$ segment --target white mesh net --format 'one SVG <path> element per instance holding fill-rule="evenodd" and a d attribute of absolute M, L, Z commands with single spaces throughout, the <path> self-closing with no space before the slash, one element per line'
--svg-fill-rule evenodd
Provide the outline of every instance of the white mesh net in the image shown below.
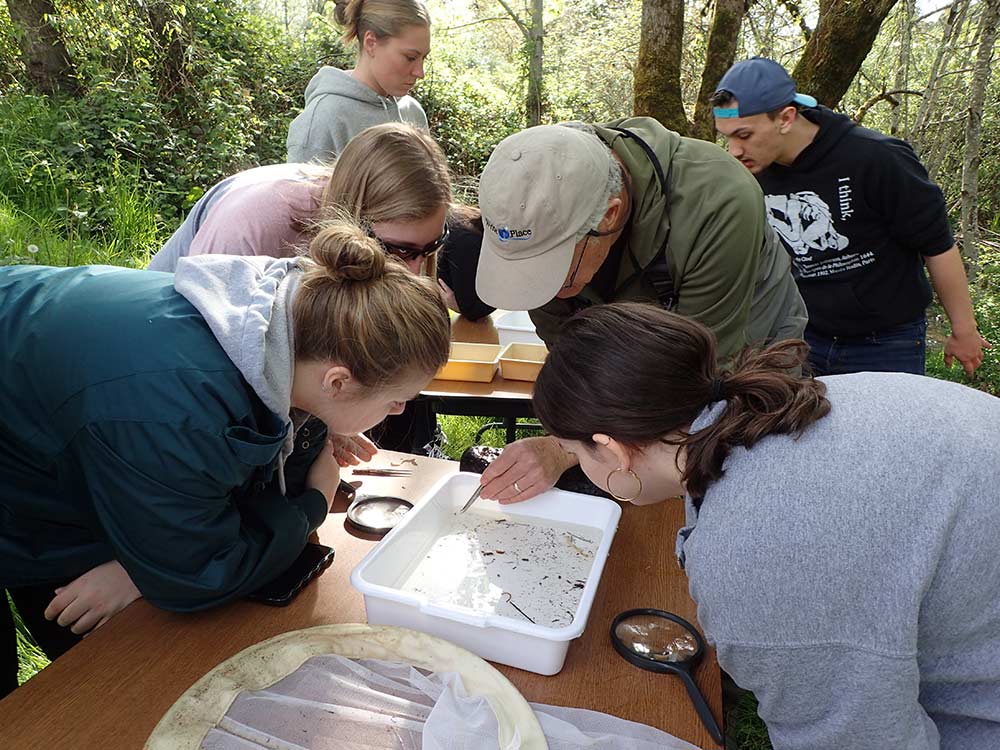
<path fill-rule="evenodd" d="M 377 660 L 353 660 L 334 655 L 312 657 L 286 677 L 265 690 L 241 692 L 223 718 L 202 741 L 201 750 L 341 750 L 348 748 L 379 750 L 477 750 L 499 746 L 497 718 L 485 698 L 467 695 L 459 676 L 453 673 L 429 673 L 407 665 Z M 603 750 L 689 750 L 695 746 L 653 728 L 592 711 L 532 704 L 552 750 L 596 749 Z M 521 745 L 517 736 L 502 750 L 517 750 Z"/>

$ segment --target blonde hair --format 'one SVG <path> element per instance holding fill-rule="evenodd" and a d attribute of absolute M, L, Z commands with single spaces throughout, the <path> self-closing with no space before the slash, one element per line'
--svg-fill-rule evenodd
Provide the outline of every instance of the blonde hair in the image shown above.
<path fill-rule="evenodd" d="M 300 260 L 305 272 L 293 304 L 295 356 L 299 359 L 336 362 L 346 367 L 362 386 L 374 388 L 390 384 L 412 372 L 423 373 L 430 377 L 447 361 L 450 342 L 449 315 L 437 289 L 430 280 L 410 273 L 402 263 L 384 253 L 378 243 L 353 221 L 342 218 L 325 223 L 310 243 L 308 259 Z"/>
<path fill-rule="evenodd" d="M 385 123 L 368 128 L 352 138 L 337 159 L 329 181 L 321 196 L 320 219 L 327 220 L 346 210 L 356 222 L 368 225 L 381 222 L 413 221 L 425 219 L 444 206 L 449 206 L 452 200 L 451 179 L 445 155 L 435 140 L 425 131 L 403 123 Z M 424 264 L 424 273 L 432 277 L 436 271 L 435 257 Z"/>
<path fill-rule="evenodd" d="M 336 0 L 334 13 L 337 23 L 343 27 L 342 42 L 347 45 L 356 38 L 361 46 L 367 31 L 372 31 L 377 39 L 398 36 L 405 27 L 413 25 L 429 27 L 431 22 L 427 8 L 421 0 Z"/>

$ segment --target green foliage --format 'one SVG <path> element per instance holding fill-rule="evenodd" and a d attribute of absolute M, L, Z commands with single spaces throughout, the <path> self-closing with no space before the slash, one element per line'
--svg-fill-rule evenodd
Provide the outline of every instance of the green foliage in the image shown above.
<path fill-rule="evenodd" d="M 438 422 L 447 439 L 443 449 L 448 458 L 458 460 L 466 449 L 474 445 L 483 445 L 501 447 L 505 446 L 506 436 L 505 429 L 501 426 L 494 426 L 484 432 L 479 441 L 475 440 L 476 433 L 488 425 L 499 425 L 500 418 L 439 415 Z M 516 438 L 537 436 L 543 434 L 536 430 L 525 429 L 516 431 Z M 519 420 L 519 423 L 538 423 L 537 420 Z"/>
<path fill-rule="evenodd" d="M 10 606 L 13 615 L 17 640 L 17 647 L 19 660 L 18 681 L 22 684 L 49 663 L 48 659 L 39 648 L 25 627 L 20 616 L 7 594 L 4 602 L 1 606 Z"/>
<path fill-rule="evenodd" d="M 993 348 L 984 351 L 984 361 L 970 382 L 957 360 L 950 369 L 945 366 L 943 356 L 943 343 L 947 336 L 946 319 L 941 309 L 931 309 L 929 317 L 929 330 L 941 332 L 934 341 L 929 335 L 927 366 L 927 374 L 942 379 L 963 383 L 1000 397 L 1000 245 L 987 245 L 980 249 L 980 272 L 972 291 L 975 311 L 981 335 L 993 344 Z"/>
<path fill-rule="evenodd" d="M 522 118 L 515 104 L 506 99 L 500 92 L 492 91 L 469 75 L 456 75 L 444 65 L 436 65 L 433 70 L 416 88 L 414 95 L 422 104 L 427 114 L 431 130 L 445 151 L 453 173 L 459 176 L 479 176 L 497 142 L 522 127 Z"/>
<path fill-rule="evenodd" d="M 17 44 L 18 31 L 12 24 L 6 4 L 0 4 L 0 92 L 17 89 L 19 76 L 23 73 L 23 65 L 20 59 L 20 51 Z"/>
<path fill-rule="evenodd" d="M 244 0 L 204 0 L 132 2 L 128 0 L 81 0 L 59 4 L 60 15 L 53 19 L 69 51 L 81 85 L 77 96 L 46 97 L 28 93 L 8 14 L 0 12 L 0 121 L 0 225 L 5 231 L 0 247 L 0 262 L 102 262 L 143 265 L 202 192 L 224 176 L 256 164 L 284 161 L 287 126 L 301 106 L 304 87 L 320 63 L 346 64 L 347 55 L 328 26 L 317 17 L 300 39 L 292 40 Z"/>

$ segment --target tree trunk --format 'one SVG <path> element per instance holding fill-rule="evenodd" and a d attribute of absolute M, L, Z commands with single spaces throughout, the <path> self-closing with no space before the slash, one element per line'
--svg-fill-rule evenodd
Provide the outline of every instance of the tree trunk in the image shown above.
<path fill-rule="evenodd" d="M 820 103 L 832 108 L 838 104 L 855 77 L 872 46 L 882 23 L 898 0 L 827 0 L 820 3 L 819 21 L 793 73 L 799 91 L 814 96 Z"/>
<path fill-rule="evenodd" d="M 968 115 L 966 121 L 964 158 L 962 174 L 961 201 L 961 219 L 964 253 L 969 262 L 969 280 L 974 279 L 978 269 L 978 172 L 980 161 L 982 115 L 986 88 L 989 81 L 992 57 L 1000 20 L 1000 0 L 984 0 L 979 25 L 979 42 L 969 98 Z"/>
<path fill-rule="evenodd" d="M 518 27 L 525 40 L 525 52 L 528 58 L 528 81 L 526 97 L 526 120 L 529 127 L 540 124 L 542 117 L 544 105 L 543 80 L 543 45 L 544 31 L 543 0 L 531 0 L 531 19 L 530 24 L 521 19 L 515 10 L 504 0 L 497 0 Z"/>
<path fill-rule="evenodd" d="M 915 5 L 914 0 L 903 0 L 900 17 L 900 43 L 899 66 L 896 73 L 894 89 L 900 91 L 909 89 L 909 77 L 912 41 L 912 27 Z M 893 106 L 890 115 L 890 133 L 905 140 L 907 136 L 908 122 L 908 100 L 904 95 L 897 106 Z"/>
<path fill-rule="evenodd" d="M 634 113 L 639 116 L 652 116 L 668 127 L 682 134 L 687 134 L 689 127 L 681 96 L 680 78 L 684 23 L 684 0 L 643 0 L 640 43 L 634 78 Z"/>
<path fill-rule="evenodd" d="M 919 106 L 912 131 L 914 148 L 921 156 L 926 149 L 928 141 L 925 127 L 937 101 L 943 69 L 945 68 L 952 52 L 952 40 L 958 36 L 968 7 L 969 0 L 954 0 L 948 12 L 941 40 L 934 59 L 924 96 Z"/>
<path fill-rule="evenodd" d="M 56 15 L 52 0 L 6 0 L 11 19 L 18 32 L 18 41 L 27 73 L 34 89 L 39 92 L 49 94 L 58 91 L 75 91 L 77 86 L 72 65 L 65 47 L 57 32 L 49 22 L 47 17 Z"/>
<path fill-rule="evenodd" d="M 529 127 L 538 125 L 542 122 L 543 108 L 543 41 L 544 33 L 543 0 L 532 0 L 531 11 L 531 23 L 529 33 L 527 37 L 527 49 L 529 57 L 528 82 L 526 104 L 526 119 Z"/>
<path fill-rule="evenodd" d="M 696 104 L 695 115 L 690 134 L 694 137 L 711 141 L 715 141 L 715 130 L 710 99 L 722 77 L 734 61 L 741 25 L 748 6 L 745 0 L 716 0 L 716 7 L 708 40 L 705 66 L 703 70 L 700 90 Z"/>

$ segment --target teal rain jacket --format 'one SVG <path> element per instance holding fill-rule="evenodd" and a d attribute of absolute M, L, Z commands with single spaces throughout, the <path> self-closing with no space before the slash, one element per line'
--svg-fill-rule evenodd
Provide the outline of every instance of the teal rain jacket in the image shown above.
<path fill-rule="evenodd" d="M 294 451 L 285 466 L 286 492 L 281 492 L 276 471 L 279 454 L 289 432 L 288 416 L 270 412 L 219 343 L 202 314 L 174 288 L 174 275 L 107 267 L 55 268 L 15 267 L 0 269 L 0 548 L 0 588 L 70 579 L 108 560 L 119 559 L 145 598 L 161 608 L 179 611 L 200 609 L 246 595 L 285 570 L 303 549 L 309 534 L 325 520 L 327 509 L 322 493 L 301 486 L 313 456 Z"/>

